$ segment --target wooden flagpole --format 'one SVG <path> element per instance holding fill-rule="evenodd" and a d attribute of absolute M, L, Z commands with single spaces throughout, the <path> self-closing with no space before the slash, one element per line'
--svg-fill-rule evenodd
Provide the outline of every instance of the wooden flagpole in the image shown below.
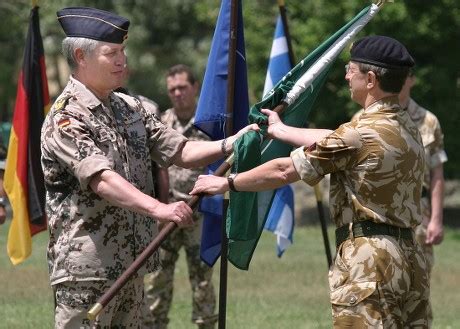
<path fill-rule="evenodd" d="M 233 113 L 234 103 L 235 81 L 236 57 L 238 22 L 239 0 L 231 0 L 231 12 L 229 38 L 229 40 L 227 86 L 227 99 L 226 110 L 225 137 L 232 135 L 233 131 Z M 220 278 L 219 291 L 219 304 L 218 327 L 220 329 L 225 329 L 226 325 L 227 286 L 228 278 L 228 240 L 226 232 L 226 221 L 229 204 L 229 193 L 225 193 L 223 203 L 223 212 L 221 236 Z"/>

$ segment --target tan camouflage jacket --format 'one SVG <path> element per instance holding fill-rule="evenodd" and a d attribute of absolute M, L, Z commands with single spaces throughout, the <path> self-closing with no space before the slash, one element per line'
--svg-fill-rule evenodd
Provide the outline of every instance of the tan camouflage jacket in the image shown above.
<path fill-rule="evenodd" d="M 426 164 L 424 176 L 424 185 L 428 190 L 430 187 L 430 170 L 447 161 L 447 155 L 444 149 L 444 138 L 439 121 L 434 114 L 420 106 L 412 99 L 410 99 L 407 110 L 411 118 L 417 126 L 420 132 L 425 150 L 425 158 Z"/>
<path fill-rule="evenodd" d="M 358 119 L 342 125 L 330 135 L 308 148 L 302 147 L 293 151 L 291 155 L 295 167 L 302 179 L 313 186 L 327 174 L 331 174 L 330 205 L 331 217 L 338 227 L 355 221 L 371 219 L 376 222 L 389 224 L 401 227 L 415 227 L 421 220 L 420 202 L 424 167 L 424 152 L 419 131 L 407 113 L 400 108 L 397 97 L 389 97 L 381 100 L 368 107 Z"/>
<path fill-rule="evenodd" d="M 186 169 L 173 165 L 168 170 L 169 177 L 170 195 L 171 201 L 187 201 L 190 197 L 189 193 L 192 189 L 199 175 L 205 173 L 205 168 Z M 176 130 L 190 140 L 202 141 L 206 141 L 210 140 L 208 136 L 193 126 L 194 118 L 184 124 L 179 120 L 173 109 L 168 109 L 162 114 L 161 118 L 165 125 Z"/>
<path fill-rule="evenodd" d="M 54 104 L 46 118 L 42 128 L 42 164 L 47 194 L 47 210 L 50 236 L 48 248 L 48 259 L 50 275 L 52 284 L 70 280 L 95 280 L 116 279 L 134 260 L 145 248 L 158 232 L 153 219 L 130 211 L 113 206 L 93 192 L 88 185 L 94 174 L 106 169 L 115 171 L 141 191 L 153 196 L 153 185 L 151 167 L 151 159 L 167 167 L 172 159 L 183 146 L 187 139 L 180 134 L 162 124 L 157 117 L 143 109 L 137 99 L 124 94 L 112 93 L 109 98 L 111 104 L 104 104 L 76 79 L 70 78 L 66 87 Z M 145 266 L 141 269 L 140 274 L 154 270 L 157 264 L 157 257 L 151 257 Z"/>

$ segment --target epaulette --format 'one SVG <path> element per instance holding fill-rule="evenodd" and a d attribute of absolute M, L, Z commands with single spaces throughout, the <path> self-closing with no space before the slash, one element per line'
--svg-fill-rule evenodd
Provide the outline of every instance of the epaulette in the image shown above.
<path fill-rule="evenodd" d="M 65 95 L 67 96 L 62 96 L 62 97 L 56 100 L 53 106 L 55 112 L 58 112 L 65 108 L 69 101 L 69 99 L 72 97 L 69 95 Z"/>
<path fill-rule="evenodd" d="M 139 99 L 131 94 L 119 91 L 114 91 L 114 94 L 119 97 L 123 99 L 129 106 L 135 107 L 138 109 L 142 108 L 142 105 Z"/>

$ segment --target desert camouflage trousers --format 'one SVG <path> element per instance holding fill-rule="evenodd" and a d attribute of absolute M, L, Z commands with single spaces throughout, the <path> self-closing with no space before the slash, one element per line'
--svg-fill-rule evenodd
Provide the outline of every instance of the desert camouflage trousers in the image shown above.
<path fill-rule="evenodd" d="M 55 328 L 83 329 L 92 328 L 140 328 L 140 318 L 143 295 L 143 280 L 140 276 L 128 281 L 125 285 L 113 298 L 101 312 L 93 323 L 87 319 L 87 313 L 107 289 L 111 287 L 114 281 L 69 281 L 57 284 L 53 286 L 55 297 Z"/>
<path fill-rule="evenodd" d="M 419 243 L 423 251 L 424 255 L 426 259 L 428 274 L 430 280 L 433 266 L 434 266 L 434 255 L 433 246 L 425 244 L 426 236 L 426 232 L 427 228 L 423 223 L 416 227 L 415 234 L 416 241 Z M 429 328 L 433 327 L 432 326 L 433 318 L 431 303 L 428 312 L 428 318 Z"/>
<path fill-rule="evenodd" d="M 173 295 L 173 285 L 175 266 L 179 256 L 179 251 L 182 246 L 185 250 L 188 270 L 192 291 L 192 322 L 196 324 L 199 328 L 214 328 L 218 316 L 214 314 L 216 306 L 216 299 L 214 289 L 212 282 L 212 274 L 213 270 L 200 260 L 200 247 L 202 219 L 197 219 L 198 214 L 194 214 L 196 223 L 193 227 L 176 229 L 165 241 L 161 246 L 160 251 L 160 257 L 161 269 L 153 273 L 147 274 L 144 279 L 145 285 L 145 304 L 143 312 L 143 322 L 145 328 L 163 329 L 167 327 L 169 321 L 168 317 Z"/>
<path fill-rule="evenodd" d="M 329 274 L 329 278 L 334 328 L 428 328 L 427 315 L 429 304 L 429 282 L 424 255 L 418 243 L 411 239 L 400 239 L 385 235 L 378 235 L 371 237 L 360 237 L 353 240 L 347 240 L 339 246 L 334 264 Z"/>

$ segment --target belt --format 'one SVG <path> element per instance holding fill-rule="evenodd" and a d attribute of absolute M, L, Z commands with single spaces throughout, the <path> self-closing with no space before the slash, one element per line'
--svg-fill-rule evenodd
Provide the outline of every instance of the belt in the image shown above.
<path fill-rule="evenodd" d="M 336 246 L 338 249 L 339 245 L 350 238 L 365 237 L 379 235 L 387 235 L 405 239 L 412 239 L 412 228 L 402 228 L 395 226 L 383 223 L 376 223 L 369 220 L 354 222 L 352 228 L 353 232 L 351 235 L 350 229 L 348 224 L 340 227 L 336 229 Z"/>

